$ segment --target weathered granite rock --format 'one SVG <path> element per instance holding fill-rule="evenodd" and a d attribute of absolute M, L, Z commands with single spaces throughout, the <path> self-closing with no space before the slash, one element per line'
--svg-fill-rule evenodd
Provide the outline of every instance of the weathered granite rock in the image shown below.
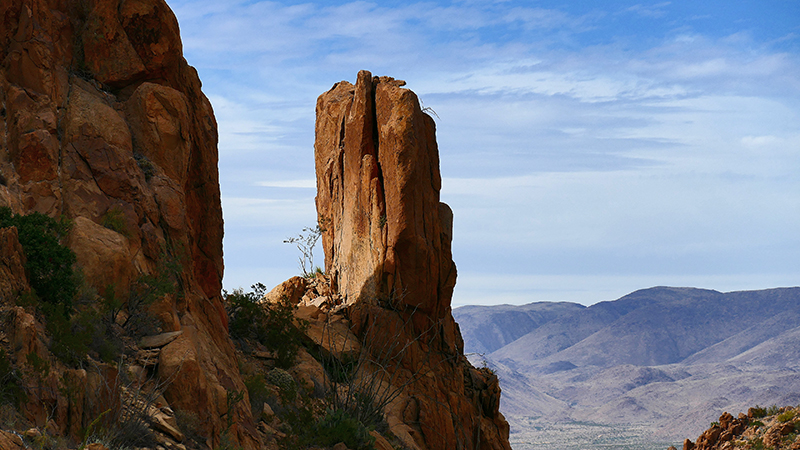
<path fill-rule="evenodd" d="M 24 267 L 26 261 L 23 249 L 18 240 L 18 232 L 15 226 L 8 228 L 0 228 L 0 305 L 11 304 L 13 299 L 21 293 L 30 289 L 27 280 Z"/>
<path fill-rule="evenodd" d="M 295 276 L 278 285 L 268 292 L 261 301 L 270 304 L 276 304 L 285 300 L 295 306 L 300 300 L 305 292 L 308 285 L 307 281 L 303 277 Z"/>
<path fill-rule="evenodd" d="M 64 216 L 74 223 L 68 242 L 89 282 L 100 291 L 112 283 L 121 294 L 136 277 L 154 272 L 166 255 L 181 264 L 176 275 L 181 281 L 182 295 L 167 296 L 152 307 L 164 331 L 191 330 L 163 348 L 160 358 L 167 362 L 160 370 L 181 380 L 170 385 L 165 394 L 174 408 L 202 414 L 211 446 L 216 445 L 226 424 L 226 392 L 243 390 L 221 298 L 223 228 L 218 178 L 217 129 L 211 105 L 202 92 L 197 72 L 183 59 L 177 20 L 164 0 L 91 0 L 76 2 L 57 0 L 17 0 L 0 2 L 0 206 L 9 206 L 18 215 L 36 211 L 55 217 Z M 231 439 L 247 449 L 259 448 L 258 435 L 246 400 L 235 407 Z M 173 350 L 178 347 L 188 351 L 185 365 Z M 92 418 L 68 419 L 85 427 Z M 62 430 L 72 426 L 55 420 Z"/>
<path fill-rule="evenodd" d="M 27 449 L 22 439 L 17 435 L 13 433 L 1 430 L 0 431 L 0 448 L 7 450 L 22 450 Z"/>
<path fill-rule="evenodd" d="M 402 392 L 386 409 L 390 431 L 409 449 L 510 449 L 508 424 L 498 410 L 500 389 L 495 374 L 473 368 L 463 355 L 463 343 L 449 307 L 457 273 L 451 256 L 452 210 L 438 200 L 441 182 L 434 120 L 422 111 L 414 93 L 402 87 L 404 82 L 361 71 L 355 85 L 342 81 L 318 98 L 315 149 L 318 219 L 323 231 L 326 273 L 332 278 L 332 288 L 348 303 L 352 330 L 359 337 L 363 351 L 373 353 L 392 376 L 388 381 Z"/>
<path fill-rule="evenodd" d="M 168 344 L 178 338 L 184 332 L 180 330 L 179 331 L 169 332 L 151 336 L 146 336 L 141 339 L 139 343 L 139 347 L 143 349 L 158 348 L 162 347 Z"/>
<path fill-rule="evenodd" d="M 346 303 L 366 301 L 415 307 L 438 319 L 448 311 L 456 274 L 450 251 L 452 211 L 438 200 L 441 183 L 434 120 L 422 112 L 415 94 L 403 88 L 404 82 L 385 77 L 373 78 L 369 72 L 361 71 L 355 86 L 343 80 L 318 98 L 315 150 L 317 178 L 317 206 L 320 225 L 324 228 L 323 241 L 327 273 L 332 274 Z"/>

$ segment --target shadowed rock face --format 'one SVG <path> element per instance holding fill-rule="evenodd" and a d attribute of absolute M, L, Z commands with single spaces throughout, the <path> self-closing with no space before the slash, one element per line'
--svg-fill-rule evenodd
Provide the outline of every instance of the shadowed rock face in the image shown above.
<path fill-rule="evenodd" d="M 140 274 L 153 272 L 161 255 L 168 252 L 181 261 L 182 298 L 160 302 L 157 312 L 165 331 L 187 331 L 163 349 L 159 370 L 164 375 L 179 374 L 165 395 L 173 408 L 195 412 L 211 436 L 216 436 L 224 426 L 221 415 L 227 412 L 226 391 L 243 390 L 220 296 L 223 269 L 222 246 L 223 228 L 218 181 L 217 128 L 211 105 L 202 92 L 197 72 L 184 61 L 176 18 L 163 0 L 17 0 L 0 2 L 0 180 L 0 206 L 10 206 L 15 213 L 42 212 L 54 217 L 67 216 L 74 224 L 68 240 L 89 283 L 102 291 L 110 282 L 122 287 Z M 237 406 L 234 436 L 247 448 L 255 448 L 257 440 L 247 401 Z M 110 213 L 119 221 L 115 231 L 101 225 Z"/>
<path fill-rule="evenodd" d="M 473 368 L 463 355 L 463 343 L 449 306 L 457 273 L 451 255 L 452 211 L 438 199 L 441 182 L 434 121 L 421 110 L 415 93 L 402 87 L 404 82 L 360 71 L 355 86 L 343 80 L 318 98 L 315 149 L 318 219 L 322 227 L 326 269 L 349 308 L 355 332 L 370 344 L 363 351 L 378 353 L 390 347 L 380 344 L 398 342 L 405 353 L 395 369 L 400 376 L 392 382 L 404 386 L 402 393 L 387 409 L 389 428 L 410 449 L 509 449 L 507 423 L 498 410 L 500 390 L 495 375 L 488 370 Z"/>

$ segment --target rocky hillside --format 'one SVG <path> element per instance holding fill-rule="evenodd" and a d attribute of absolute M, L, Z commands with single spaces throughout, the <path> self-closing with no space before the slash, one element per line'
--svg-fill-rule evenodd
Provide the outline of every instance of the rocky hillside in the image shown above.
<path fill-rule="evenodd" d="M 603 302 L 587 307 L 576 305 L 570 310 L 559 305 L 559 314 L 497 350 L 484 355 L 487 363 L 497 371 L 504 393 L 501 408 L 514 426 L 521 417 L 538 417 L 537 421 L 554 422 L 575 420 L 615 424 L 651 424 L 654 436 L 672 439 L 690 437 L 726 410 L 743 410 L 756 403 L 785 405 L 800 403 L 800 347 L 796 338 L 800 330 L 800 288 L 723 293 L 700 289 L 659 287 L 635 292 L 615 301 Z M 468 315 L 456 310 L 467 343 L 477 342 L 467 352 L 490 348 L 497 340 L 497 334 L 475 331 L 501 328 L 508 314 L 527 315 L 528 310 L 542 308 L 537 304 L 518 306 L 487 307 L 479 317 L 466 308 Z M 492 325 L 494 307 L 501 321 Z"/>
<path fill-rule="evenodd" d="M 695 443 L 686 438 L 683 446 L 683 450 L 707 450 L 740 449 L 754 450 L 763 449 L 784 450 L 800 448 L 800 408 L 788 407 L 780 408 L 773 406 L 769 408 L 757 407 L 748 408 L 747 414 L 740 413 L 737 418 L 726 412 L 722 414 L 717 422 L 712 423 L 710 427 L 699 436 Z"/>

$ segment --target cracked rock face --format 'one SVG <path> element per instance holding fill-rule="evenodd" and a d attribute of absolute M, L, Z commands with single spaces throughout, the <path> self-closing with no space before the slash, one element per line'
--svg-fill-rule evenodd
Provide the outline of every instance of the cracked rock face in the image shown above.
<path fill-rule="evenodd" d="M 362 341 L 362 350 L 377 355 L 392 353 L 395 359 L 385 365 L 399 374 L 391 381 L 402 393 L 385 408 L 390 430 L 408 449 L 510 449 L 508 424 L 498 410 L 500 391 L 496 376 L 486 369 L 474 369 L 463 355 L 463 342 L 449 308 L 457 272 L 451 254 L 453 212 L 439 200 L 441 181 L 434 120 L 422 111 L 415 93 L 402 87 L 404 82 L 360 71 L 355 85 L 342 81 L 318 98 L 315 149 L 318 218 L 322 233 L 326 272 L 334 289 L 348 307 L 354 331 Z"/>
<path fill-rule="evenodd" d="M 0 206 L 9 206 L 17 215 L 39 211 L 53 217 L 65 216 L 74 224 L 67 243 L 76 253 L 87 282 L 102 292 L 110 283 L 123 290 L 132 279 L 155 270 L 165 253 L 179 259 L 183 297 L 159 302 L 157 313 L 164 331 L 187 331 L 164 348 L 165 356 L 161 370 L 169 374 L 188 367 L 164 395 L 175 408 L 196 412 L 213 441 L 225 425 L 221 416 L 227 412 L 226 391 L 244 389 L 229 336 L 221 296 L 223 228 L 218 179 L 217 128 L 211 105 L 203 93 L 196 71 L 184 61 L 177 21 L 164 0 L 17 0 L 0 2 Z M 249 409 L 241 402 L 233 435 L 247 449 L 259 445 Z"/>
<path fill-rule="evenodd" d="M 448 311 L 457 271 L 451 257 L 452 213 L 447 205 L 439 202 L 441 182 L 434 120 L 421 111 L 416 95 L 402 86 L 406 83 L 387 77 L 373 77 L 368 71 L 361 71 L 355 86 L 343 80 L 318 98 L 315 151 L 318 193 L 317 206 L 320 225 L 325 229 L 323 236 L 326 270 L 333 275 L 346 302 L 375 301 L 413 307 L 440 319 Z"/>

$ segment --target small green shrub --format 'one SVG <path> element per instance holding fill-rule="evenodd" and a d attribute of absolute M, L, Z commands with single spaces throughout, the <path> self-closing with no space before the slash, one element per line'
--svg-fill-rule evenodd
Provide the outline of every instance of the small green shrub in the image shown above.
<path fill-rule="evenodd" d="M 39 298 L 46 302 L 63 305 L 67 314 L 71 311 L 73 299 L 76 293 L 80 282 L 73 268 L 76 261 L 76 257 L 73 251 L 59 242 L 71 228 L 71 223 L 64 219 L 58 221 L 48 216 L 36 212 L 26 215 L 14 215 L 9 207 L 0 207 L 0 228 L 14 226 L 18 229 L 19 241 L 25 253 L 26 259 L 26 272 L 31 286 L 35 291 Z"/>
<path fill-rule="evenodd" d="M 155 166 L 147 157 L 140 153 L 134 153 L 134 158 L 137 164 L 142 171 L 145 177 L 145 181 L 149 181 L 156 172 Z"/>
<path fill-rule="evenodd" d="M 343 410 L 328 411 L 329 412 L 315 424 L 316 443 L 328 447 L 332 446 L 340 442 L 345 443 L 348 448 L 355 450 L 369 450 L 374 449 L 375 438 L 370 435 L 368 430 L 361 422 L 350 416 Z"/>
<path fill-rule="evenodd" d="M 266 380 L 271 384 L 279 388 L 281 396 L 286 400 L 291 401 L 295 399 L 297 394 L 297 384 L 291 375 L 286 371 L 280 368 L 273 368 L 267 375 Z"/>
<path fill-rule="evenodd" d="M 762 407 L 758 405 L 754 406 L 756 407 L 751 408 L 752 416 L 754 418 L 762 418 L 768 415 L 767 412 L 767 408 Z"/>
<path fill-rule="evenodd" d="M 121 337 L 115 334 L 112 326 L 103 320 L 98 312 L 93 307 L 85 307 L 69 317 L 56 312 L 45 312 L 47 329 L 51 336 L 51 352 L 64 363 L 72 367 L 80 367 L 88 354 L 92 354 L 94 358 L 110 363 L 116 361 L 123 351 L 124 347 Z M 48 305 L 42 305 L 43 310 L 48 311 L 53 308 Z"/>
<path fill-rule="evenodd" d="M 337 358 L 328 355 L 322 354 L 318 352 L 316 358 L 322 365 L 331 381 L 338 384 L 345 384 L 350 381 L 359 364 L 359 360 L 355 357 L 349 354 L 344 354 Z"/>
<path fill-rule="evenodd" d="M 304 338 L 304 331 L 307 326 L 305 322 L 295 323 L 294 312 L 297 307 L 284 298 L 278 304 L 268 304 L 259 302 L 266 292 L 266 288 L 263 284 L 259 283 L 252 286 L 254 291 L 245 293 L 242 289 L 234 290 L 232 294 L 224 291 L 225 302 L 229 320 L 229 328 L 231 336 L 236 339 L 251 339 L 260 343 L 276 354 L 276 363 L 278 367 L 287 368 L 292 365 Z"/>
<path fill-rule="evenodd" d="M 181 292 L 180 277 L 182 267 L 177 256 L 164 251 L 160 256 L 155 271 L 151 274 L 141 274 L 129 287 L 128 295 L 124 305 L 128 313 L 128 318 L 121 324 L 131 336 L 139 337 L 157 332 L 156 327 L 157 322 L 148 311 L 148 306 L 164 296 Z M 109 297 L 106 301 L 106 312 L 112 315 L 112 322 L 116 322 L 116 315 L 122 308 L 118 300 Z M 112 290 L 111 295 L 117 295 Z"/>
<path fill-rule="evenodd" d="M 768 416 L 772 416 L 777 414 L 780 412 L 780 408 L 776 405 L 773 405 L 768 408 L 767 407 L 766 413 Z"/>
<path fill-rule="evenodd" d="M 117 207 L 113 207 L 108 209 L 101 219 L 101 225 L 106 228 L 110 229 L 126 237 L 129 237 L 129 233 L 125 216 L 122 210 Z"/>
<path fill-rule="evenodd" d="M 790 409 L 782 413 L 777 416 L 777 420 L 782 423 L 785 423 L 789 421 L 794 419 L 796 417 L 796 413 L 795 410 Z"/>
<path fill-rule="evenodd" d="M 752 450 L 765 450 L 766 448 L 761 438 L 755 438 L 750 442 Z"/>
<path fill-rule="evenodd" d="M 37 353 L 32 352 L 26 355 L 26 360 L 31 366 L 35 374 L 40 378 L 44 378 L 48 376 L 50 372 L 50 364 L 45 359 L 41 358 Z"/>
<path fill-rule="evenodd" d="M 764 425 L 763 421 L 755 420 L 750 422 L 750 425 L 756 428 L 763 427 Z"/>

